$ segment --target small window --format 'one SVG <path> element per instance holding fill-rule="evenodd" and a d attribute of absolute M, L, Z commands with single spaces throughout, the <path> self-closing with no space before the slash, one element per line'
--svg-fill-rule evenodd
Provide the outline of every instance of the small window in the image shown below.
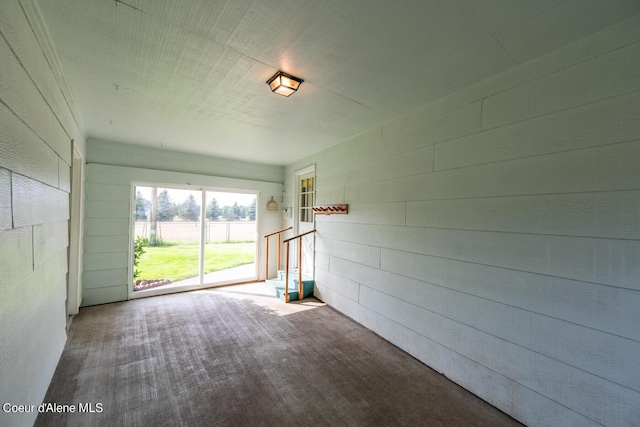
<path fill-rule="evenodd" d="M 311 175 L 306 175 L 301 177 L 300 186 L 300 222 L 313 222 L 313 218 L 314 192 L 315 189 L 314 184 L 314 177 Z"/>

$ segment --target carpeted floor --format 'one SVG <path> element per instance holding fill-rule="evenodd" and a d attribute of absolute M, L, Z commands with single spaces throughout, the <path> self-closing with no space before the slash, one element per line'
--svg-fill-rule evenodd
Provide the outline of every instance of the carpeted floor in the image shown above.
<path fill-rule="evenodd" d="M 518 423 L 355 322 L 314 299 L 286 305 L 266 293 L 263 284 L 250 284 L 149 298 L 82 309 L 73 321 L 68 341 L 44 401 L 68 406 L 84 412 L 40 414 L 35 426 L 184 426 L 393 425 L 439 426 L 510 426 Z"/>

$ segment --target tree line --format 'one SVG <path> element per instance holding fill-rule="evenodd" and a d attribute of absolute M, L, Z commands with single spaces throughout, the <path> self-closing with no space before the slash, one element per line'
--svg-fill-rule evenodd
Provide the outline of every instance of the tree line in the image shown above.
<path fill-rule="evenodd" d="M 193 195 L 189 195 L 186 200 L 180 203 L 174 202 L 171 198 L 167 189 L 157 193 L 157 199 L 155 216 L 155 220 L 161 222 L 172 221 L 177 217 L 185 221 L 198 221 L 200 217 L 200 205 Z M 231 221 L 246 218 L 252 221 L 256 219 L 256 200 L 254 199 L 252 203 L 246 206 L 240 205 L 236 202 L 232 206 L 227 205 L 220 207 L 218 201 L 213 197 L 207 204 L 205 211 L 206 218 L 212 221 L 223 219 L 224 220 Z M 141 192 L 138 190 L 135 200 L 135 216 L 136 220 L 152 220 L 152 202 L 145 199 Z"/>

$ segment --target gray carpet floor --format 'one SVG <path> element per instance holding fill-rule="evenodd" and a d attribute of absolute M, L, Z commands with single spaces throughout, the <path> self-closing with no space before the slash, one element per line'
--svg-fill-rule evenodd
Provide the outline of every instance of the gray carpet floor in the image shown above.
<path fill-rule="evenodd" d="M 299 303 L 285 304 L 267 293 L 263 284 L 250 284 L 148 298 L 85 308 L 74 319 L 66 346 L 44 401 L 75 406 L 91 403 L 94 412 L 73 413 L 43 413 L 38 416 L 35 426 L 290 426 L 315 425 L 511 426 L 520 424 L 440 375 L 409 355 L 330 307 L 312 298 Z"/>

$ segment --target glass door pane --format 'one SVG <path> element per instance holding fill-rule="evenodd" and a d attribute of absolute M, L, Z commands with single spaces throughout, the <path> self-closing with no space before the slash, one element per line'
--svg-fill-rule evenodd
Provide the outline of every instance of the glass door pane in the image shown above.
<path fill-rule="evenodd" d="M 313 176 L 301 178 L 300 185 L 300 194 L 299 198 L 300 200 L 299 213 L 300 211 L 299 218 L 300 222 L 313 222 L 313 210 L 312 210 L 314 203 L 314 180 Z"/>
<path fill-rule="evenodd" d="M 159 187 L 135 186 L 135 197 L 134 292 L 155 288 L 175 288 L 199 285 L 199 268 L 201 223 L 200 219 L 201 191 Z"/>
<path fill-rule="evenodd" d="M 256 255 L 256 206 L 257 196 L 253 194 L 248 194 L 217 191 L 206 191 L 204 266 L 204 284 L 223 283 L 229 283 L 256 279 L 255 259 Z"/>

